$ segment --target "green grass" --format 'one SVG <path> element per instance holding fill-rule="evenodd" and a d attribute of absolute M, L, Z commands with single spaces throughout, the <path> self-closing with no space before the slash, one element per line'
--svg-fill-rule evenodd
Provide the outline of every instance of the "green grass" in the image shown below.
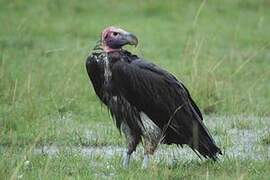
<path fill-rule="evenodd" d="M 268 133 L 264 135 L 261 139 L 261 143 L 265 145 L 268 145 L 269 147 L 270 143 L 270 134 L 268 131 Z"/>
<path fill-rule="evenodd" d="M 149 170 L 141 170 L 140 163 L 135 161 L 131 166 L 132 170 L 127 170 L 122 168 L 119 163 L 121 157 L 117 156 L 108 160 L 101 157 L 86 157 L 71 155 L 66 152 L 62 152 L 61 155 L 55 158 L 51 158 L 47 156 L 39 155 L 35 155 L 25 159 L 20 158 L 20 156 L 12 157 L 5 157 L 6 159 L 7 166 L 1 167 L 1 172 L 10 175 L 8 176 L 22 177 L 22 179 L 35 179 L 39 178 L 44 179 L 51 179 L 51 177 L 58 179 L 65 179 L 69 178 L 80 179 L 138 179 L 138 177 L 141 179 L 199 179 L 264 179 L 269 179 L 269 166 L 264 165 L 269 162 L 261 161 L 261 162 L 234 160 L 236 159 L 229 159 L 225 162 L 221 164 L 208 162 L 199 163 L 197 162 L 177 162 L 175 165 L 171 166 L 161 163 L 153 165 Z M 18 170 L 16 176 L 12 168 L 20 163 L 21 168 Z"/>
<path fill-rule="evenodd" d="M 61 146 L 106 146 L 111 145 L 124 146 L 124 141 L 114 126 L 108 112 L 97 99 L 87 76 L 84 64 L 87 56 L 97 40 L 102 29 L 110 25 L 117 25 L 136 34 L 139 39 L 139 48 L 127 47 L 130 51 L 155 63 L 171 72 L 183 81 L 204 113 L 230 117 L 245 115 L 231 120 L 219 119 L 215 121 L 207 120 L 210 131 L 218 137 L 219 143 L 224 149 L 231 147 L 233 139 L 230 134 L 231 129 L 242 131 L 257 131 L 270 126 L 264 123 L 270 115 L 269 107 L 270 101 L 270 24 L 269 1 L 263 0 L 192 1 L 173 1 L 166 3 L 160 0 L 154 1 L 107 1 L 103 0 L 87 1 L 42 0 L 16 1 L 0 0 L 0 150 L 0 177 L 15 178 L 22 174 L 23 179 L 49 178 L 105 178 L 125 179 L 127 177 L 134 179 L 149 177 L 155 179 L 162 177 L 169 179 L 177 178 L 197 179 L 201 178 L 220 179 L 232 178 L 237 179 L 268 179 L 269 159 L 258 161 L 226 158 L 220 164 L 179 162 L 174 167 L 168 167 L 165 163 L 153 164 L 152 169 L 141 174 L 140 163 L 137 159 L 130 170 L 122 170 L 119 156 L 114 157 L 110 160 L 99 157 L 86 157 L 62 152 L 54 158 L 44 155 L 33 154 L 30 147 L 54 144 Z M 270 138 L 266 135 L 258 138 L 258 143 L 268 147 Z M 25 157 L 30 159 L 31 167 L 24 168 Z M 107 160 L 114 169 L 106 169 Z M 98 167 L 92 166 L 91 161 L 96 162 Z M 252 122 L 246 119 L 253 116 Z"/>

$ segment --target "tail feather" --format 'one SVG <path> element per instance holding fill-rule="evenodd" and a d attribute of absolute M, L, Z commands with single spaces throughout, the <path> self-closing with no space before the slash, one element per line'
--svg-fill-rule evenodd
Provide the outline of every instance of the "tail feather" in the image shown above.
<path fill-rule="evenodd" d="M 193 127 L 193 136 L 191 139 L 191 143 L 189 143 L 189 146 L 199 152 L 202 156 L 206 158 L 210 158 L 214 160 L 217 160 L 217 156 L 218 154 L 222 155 L 222 153 L 220 149 L 215 143 L 213 139 L 208 131 L 201 121 L 197 121 L 196 125 L 194 126 Z"/>
<path fill-rule="evenodd" d="M 210 158 L 214 160 L 217 160 L 218 156 L 218 154 L 222 155 L 220 148 L 216 145 L 214 140 L 203 123 L 204 122 L 199 119 L 199 117 L 194 118 L 190 118 L 187 116 L 188 121 L 180 121 L 177 119 L 181 119 L 181 116 L 177 116 L 177 118 L 173 120 L 171 125 L 168 129 L 166 133 L 167 137 L 166 138 L 166 143 L 169 144 L 173 143 L 180 144 L 185 144 L 189 145 L 194 152 L 198 155 L 198 153 L 205 158 Z M 182 116 L 183 118 L 183 113 Z"/>
<path fill-rule="evenodd" d="M 163 143 L 170 144 L 174 143 L 179 145 L 186 144 L 191 147 L 192 150 L 200 157 L 202 156 L 206 158 L 210 158 L 214 160 L 218 160 L 218 154 L 222 155 L 220 148 L 216 145 L 214 140 L 208 131 L 202 120 L 202 118 L 193 107 L 190 103 L 189 106 L 179 106 L 176 110 L 172 117 L 171 117 L 166 129 L 165 133 L 166 135 L 164 139 Z"/>
<path fill-rule="evenodd" d="M 214 140 L 210 134 L 208 130 L 204 124 L 202 120 L 202 116 L 199 116 L 193 106 L 188 106 L 190 107 L 195 121 L 193 121 L 193 138 L 192 149 L 193 148 L 195 148 L 202 156 L 206 158 L 210 158 L 214 160 L 217 160 L 217 156 L 218 154 L 222 155 L 222 153 L 219 147 L 216 145 Z M 194 146 L 195 144 L 195 147 L 193 147 Z"/>

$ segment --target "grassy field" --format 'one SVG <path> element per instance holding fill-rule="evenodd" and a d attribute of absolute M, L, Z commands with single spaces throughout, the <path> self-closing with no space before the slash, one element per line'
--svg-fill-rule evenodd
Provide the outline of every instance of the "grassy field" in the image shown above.
<path fill-rule="evenodd" d="M 186 1 L 171 1 L 167 3 L 163 1 L 107 1 L 103 0 L 87 1 L 42 0 L 38 1 L 0 0 L 0 161 L 0 179 L 56 179 L 60 178 L 149 179 L 182 179 L 268 179 L 270 167 L 270 107 L 270 0 L 260 0 Z M 121 167 L 121 153 L 113 153 L 109 156 L 105 156 L 101 153 L 85 154 L 79 153 L 84 148 L 105 148 L 120 149 L 124 147 L 124 138 L 120 136 L 106 110 L 97 99 L 87 76 L 85 68 L 85 59 L 98 39 L 102 29 L 110 25 L 116 25 L 134 33 L 139 39 L 139 45 L 136 49 L 128 47 L 130 51 L 155 63 L 171 72 L 183 81 L 206 116 L 206 122 L 218 143 L 226 153 L 219 163 L 199 160 L 193 153 L 191 159 L 186 159 L 180 154 L 175 163 L 168 163 L 161 158 L 167 154 L 159 153 L 161 160 L 153 161 L 149 170 L 141 171 L 140 166 L 142 153 L 138 152 L 130 168 L 126 170 Z M 44 146 L 54 148 L 56 152 L 41 150 Z M 246 138 L 238 138 L 244 136 L 252 143 L 237 143 L 237 141 L 244 142 Z"/>

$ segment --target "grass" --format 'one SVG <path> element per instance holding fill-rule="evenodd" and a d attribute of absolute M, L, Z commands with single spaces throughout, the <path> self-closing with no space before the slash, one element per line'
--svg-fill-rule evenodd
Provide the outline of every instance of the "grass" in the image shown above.
<path fill-rule="evenodd" d="M 51 158 L 47 156 L 32 156 L 28 159 L 22 161 L 22 166 L 20 170 L 18 170 L 18 176 L 24 179 L 34 179 L 38 178 L 45 179 L 50 179 L 50 177 L 54 177 L 56 179 L 65 179 L 69 178 L 80 179 L 97 179 L 106 179 L 114 177 L 114 179 L 137 179 L 139 174 L 140 179 L 177 179 L 181 178 L 194 179 L 217 179 L 248 179 L 252 176 L 253 179 L 261 178 L 266 180 L 269 176 L 268 166 L 267 168 L 264 161 L 254 163 L 253 161 L 244 161 L 228 160 L 222 164 L 216 164 L 209 162 L 197 163 L 199 162 L 178 162 L 173 166 L 168 166 L 162 163 L 154 165 L 148 170 L 141 170 L 140 163 L 136 162 L 132 164 L 132 171 L 124 169 L 119 165 L 120 157 L 114 157 L 108 160 L 101 157 L 84 157 L 73 155 L 63 152 L 63 153 L 55 158 Z M 17 157 L 7 159 L 12 161 L 8 166 L 1 168 L 1 171 L 7 171 L 12 177 L 13 173 L 8 171 L 11 165 L 16 165 L 15 159 L 20 162 L 22 160 Z"/>
<path fill-rule="evenodd" d="M 163 162 L 151 165 L 151 170 L 141 173 L 139 160 L 135 160 L 130 170 L 123 170 L 120 166 L 120 155 L 108 159 L 101 157 L 86 157 L 63 151 L 53 158 L 47 155 L 33 154 L 33 149 L 42 145 L 77 146 L 124 146 L 124 140 L 117 131 L 107 111 L 97 99 L 88 79 L 84 65 L 87 56 L 97 40 L 102 29 L 110 25 L 117 25 L 133 32 L 139 39 L 139 47 L 135 49 L 127 47 L 130 51 L 155 63 L 171 72 L 183 81 L 200 107 L 207 116 L 206 122 L 224 150 L 233 147 L 233 138 L 230 130 L 235 129 L 240 132 L 250 131 L 255 132 L 268 130 L 270 95 L 270 53 L 270 23 L 269 2 L 265 0 L 252 1 L 230 0 L 220 2 L 208 1 L 172 1 L 168 4 L 161 1 L 124 1 L 126 2 L 98 0 L 91 2 L 85 0 L 80 2 L 59 0 L 53 2 L 46 0 L 13 1 L 1 0 L 0 5 L 0 142 L 0 177 L 11 178 L 36 179 L 36 177 L 43 178 L 96 178 L 134 179 L 139 177 L 146 179 L 163 177 L 169 179 L 177 178 L 198 179 L 202 177 L 213 179 L 226 179 L 230 177 L 236 179 L 268 179 L 269 159 L 258 160 L 227 157 L 219 164 L 197 161 L 188 163 L 179 161 L 172 167 Z M 263 136 L 257 141 L 267 149 L 269 145 L 268 136 Z M 212 114 L 219 117 L 228 116 L 233 118 L 219 118 L 215 121 L 208 120 Z M 27 160 L 31 161 L 29 167 L 24 167 Z"/>
<path fill-rule="evenodd" d="M 261 139 L 261 143 L 265 145 L 270 145 L 270 134 L 268 131 L 268 133 L 264 135 Z"/>
<path fill-rule="evenodd" d="M 244 129 L 250 129 L 251 127 L 251 123 L 250 122 L 243 119 L 237 119 L 239 120 L 235 121 L 231 124 L 231 128 Z"/>

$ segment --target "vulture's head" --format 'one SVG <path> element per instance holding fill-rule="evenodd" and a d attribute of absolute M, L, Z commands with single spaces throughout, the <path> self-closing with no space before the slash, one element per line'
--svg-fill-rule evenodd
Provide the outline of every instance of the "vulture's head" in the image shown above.
<path fill-rule="evenodd" d="M 123 29 L 111 26 L 104 29 L 101 35 L 101 42 L 103 50 L 107 52 L 116 51 L 121 50 L 122 46 L 129 44 L 129 45 L 133 45 L 137 46 L 138 42 L 138 40 L 136 36 L 131 33 L 124 30 Z"/>

